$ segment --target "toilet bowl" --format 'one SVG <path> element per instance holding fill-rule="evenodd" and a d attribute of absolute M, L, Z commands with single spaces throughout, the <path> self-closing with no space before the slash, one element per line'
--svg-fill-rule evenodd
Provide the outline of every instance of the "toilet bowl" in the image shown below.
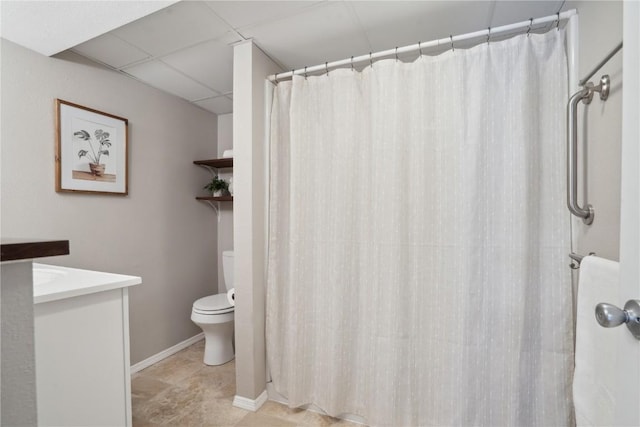
<path fill-rule="evenodd" d="M 234 358 L 233 340 L 234 324 L 234 308 L 228 301 L 226 292 L 200 298 L 194 302 L 191 315 L 191 320 L 202 329 L 205 337 L 204 363 L 208 365 L 218 365 L 226 363 Z M 223 251 L 223 269 L 225 288 L 229 291 L 233 286 L 233 251 Z"/>

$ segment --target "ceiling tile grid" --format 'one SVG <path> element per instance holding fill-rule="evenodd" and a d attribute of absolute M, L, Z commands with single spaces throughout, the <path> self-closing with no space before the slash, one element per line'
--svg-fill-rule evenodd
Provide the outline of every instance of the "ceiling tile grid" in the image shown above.
<path fill-rule="evenodd" d="M 107 65 L 113 68 L 118 69 L 134 63 L 142 61 L 151 57 L 149 54 L 143 51 L 110 33 L 108 33 L 74 47 L 73 50 L 82 55 Z"/>
<path fill-rule="evenodd" d="M 487 28 L 491 19 L 494 1 L 459 1 L 456 9 L 464 13 L 457 13 L 455 19 L 451 19 L 452 14 L 451 1 L 401 1 L 395 2 L 357 1 L 349 3 L 357 15 L 371 42 L 373 51 L 380 51 L 413 44 L 444 38 L 449 36 Z"/>
<path fill-rule="evenodd" d="M 219 96 L 217 97 L 209 98 L 195 101 L 194 103 L 199 106 L 207 110 L 217 114 L 224 114 L 232 112 L 233 108 L 233 103 L 232 99 L 226 96 Z"/>
<path fill-rule="evenodd" d="M 157 60 L 153 60 L 129 67 L 122 70 L 124 72 L 152 86 L 191 101 L 215 96 L 220 94 L 212 90 L 177 71 Z"/>
<path fill-rule="evenodd" d="M 241 30 L 243 36 L 254 39 L 264 50 L 274 57 L 288 69 L 341 59 L 351 56 L 356 52 L 367 52 L 372 51 L 366 36 L 346 6 L 345 2 L 323 2 L 311 7 L 302 9 L 297 13 L 281 18 L 277 18 L 252 27 Z"/>
<path fill-rule="evenodd" d="M 233 68 L 233 43 L 240 41 L 233 33 L 228 33 L 227 37 L 221 39 L 211 40 L 183 50 L 161 57 L 161 61 L 171 66 L 177 70 L 212 89 L 222 93 L 230 92 L 232 90 Z"/>
<path fill-rule="evenodd" d="M 157 88 L 185 99 L 209 111 L 219 114 L 232 112 L 233 44 L 250 38 L 284 69 L 295 69 L 411 44 L 433 40 L 557 13 L 563 7 L 564 1 L 494 1 L 384 1 L 310 1 L 181 1 L 72 48 L 76 52 Z"/>
<path fill-rule="evenodd" d="M 54 55 L 102 34 L 175 3 L 178 0 L 131 1 L 121 2 L 105 1 L 26 1 L 0 0 L 0 37 L 11 41 L 47 56 Z"/>
<path fill-rule="evenodd" d="M 191 46 L 204 41 L 218 38 L 225 34 L 229 29 L 226 23 L 217 17 L 213 11 L 202 2 L 194 1 L 181 1 L 167 8 L 163 9 L 144 18 L 114 30 L 113 34 L 152 55 L 158 56 Z"/>
<path fill-rule="evenodd" d="M 323 1 L 206 1 L 205 3 L 222 19 L 229 25 L 234 28 L 241 30 L 244 28 L 271 21 L 295 14 L 303 9 L 313 7 Z"/>

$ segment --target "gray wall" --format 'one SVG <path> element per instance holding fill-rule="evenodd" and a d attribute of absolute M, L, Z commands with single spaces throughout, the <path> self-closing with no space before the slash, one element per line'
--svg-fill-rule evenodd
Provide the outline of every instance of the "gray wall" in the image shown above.
<path fill-rule="evenodd" d="M 220 220 L 218 224 L 218 264 L 220 267 L 218 270 L 218 276 L 219 292 L 225 292 L 222 262 L 222 251 L 231 250 L 234 248 L 233 241 L 233 203 L 220 203 Z M 233 148 L 233 113 L 218 115 L 218 157 L 221 157 L 224 151 Z M 222 169 L 220 175 L 223 179 L 227 180 L 233 176 L 233 170 Z"/>
<path fill-rule="evenodd" d="M 192 160 L 216 157 L 217 116 L 179 99 L 97 65 L 73 53 L 65 53 L 55 58 L 49 58 L 4 40 L 2 44 L 2 73 L 1 234 L 6 237 L 69 239 L 70 256 L 41 260 L 46 263 L 142 276 L 143 283 L 130 291 L 131 357 L 134 364 L 201 332 L 190 320 L 191 304 L 198 298 L 213 293 L 217 288 L 217 223 L 210 207 L 194 199 L 209 178 L 207 171 L 192 164 Z M 54 192 L 54 98 L 61 99 L 127 118 L 129 122 L 129 196 L 67 194 Z"/>
<path fill-rule="evenodd" d="M 573 221 L 575 250 L 583 255 L 594 251 L 598 256 L 614 260 L 619 260 L 620 224 L 620 182 L 622 115 L 622 53 L 621 51 L 591 78 L 596 85 L 603 74 L 610 74 L 612 86 L 608 100 L 602 102 L 596 93 L 590 106 L 579 104 L 579 141 L 585 142 L 580 151 L 587 157 L 586 164 L 586 191 L 588 202 L 593 205 L 595 212 L 594 223 L 590 226 L 586 226 L 579 220 Z M 566 3 L 563 9 L 578 9 L 579 24 L 578 80 L 584 78 L 622 39 L 622 1 L 579 1 Z M 572 93 L 579 89 L 571 87 Z"/>
<path fill-rule="evenodd" d="M 37 426 L 36 381 L 34 347 L 34 327 L 32 273 L 32 263 L 30 259 L 26 261 L 1 263 L 1 288 L 1 338 L 2 344 L 0 353 L 1 367 L 0 407 L 2 410 L 0 416 L 0 425 L 7 426 Z"/>
<path fill-rule="evenodd" d="M 234 225 L 236 306 L 235 313 L 236 369 L 236 396 L 254 400 L 266 390 L 265 306 L 266 258 L 266 159 L 267 153 L 265 138 L 266 121 L 265 112 L 265 79 L 269 75 L 280 71 L 279 67 L 249 40 L 234 46 L 234 69 L 233 142 L 235 159 L 234 170 Z"/>

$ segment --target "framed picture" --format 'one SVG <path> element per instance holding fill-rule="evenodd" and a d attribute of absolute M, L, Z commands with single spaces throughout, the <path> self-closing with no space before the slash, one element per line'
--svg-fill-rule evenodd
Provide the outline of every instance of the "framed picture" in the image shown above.
<path fill-rule="evenodd" d="M 56 101 L 56 192 L 96 193 L 122 195 L 128 195 L 128 120 L 120 117 L 58 99 Z"/>

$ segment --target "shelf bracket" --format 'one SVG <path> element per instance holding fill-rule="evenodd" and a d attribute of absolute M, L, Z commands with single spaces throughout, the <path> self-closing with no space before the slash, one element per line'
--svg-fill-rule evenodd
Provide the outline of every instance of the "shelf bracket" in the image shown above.
<path fill-rule="evenodd" d="M 206 165 L 200 164 L 198 166 L 202 167 L 208 170 L 211 175 L 212 179 L 213 178 L 218 176 L 218 168 Z"/>
<path fill-rule="evenodd" d="M 218 223 L 220 223 L 220 218 L 221 216 L 219 206 L 219 202 L 215 202 L 208 200 L 202 200 L 211 206 L 214 210 L 216 214 Z"/>

